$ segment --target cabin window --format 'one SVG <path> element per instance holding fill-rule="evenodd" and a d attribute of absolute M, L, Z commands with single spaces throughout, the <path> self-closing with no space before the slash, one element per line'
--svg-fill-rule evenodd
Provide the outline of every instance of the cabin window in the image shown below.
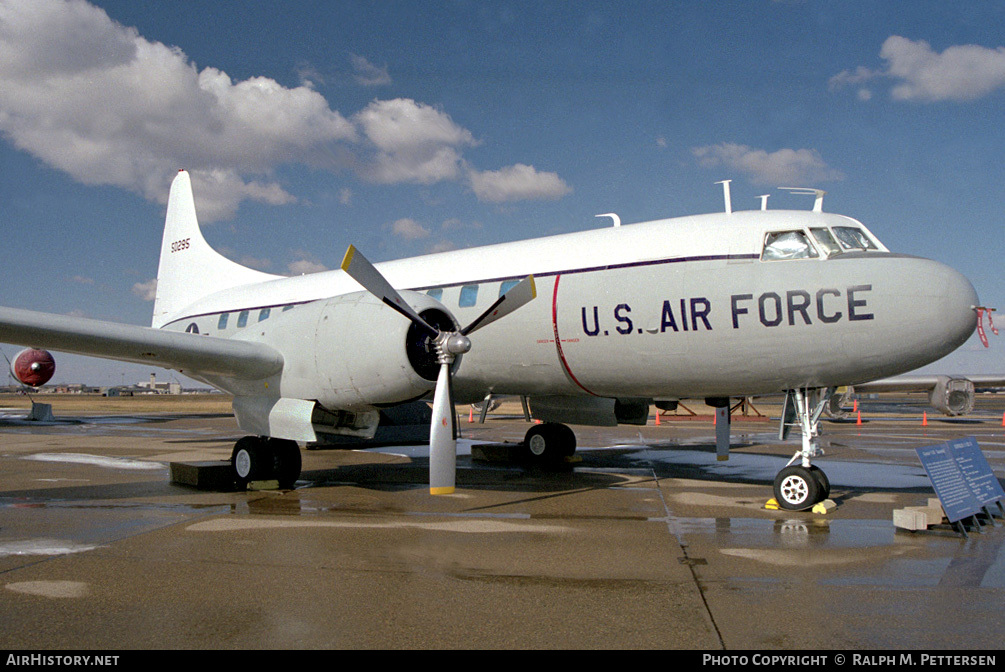
<path fill-rule="evenodd" d="M 242 328 L 246 326 L 248 320 L 249 312 L 248 310 L 244 310 L 239 313 L 237 324 L 237 328 Z"/>
<path fill-rule="evenodd" d="M 851 249 L 874 250 L 878 249 L 871 239 L 860 229 L 856 227 L 834 227 L 833 231 L 835 235 L 841 243 L 847 249 Z"/>
<path fill-rule="evenodd" d="M 518 280 L 509 280 L 501 283 L 499 293 L 500 297 L 507 293 L 511 289 L 521 282 Z"/>
<path fill-rule="evenodd" d="M 811 228 L 810 230 L 816 242 L 828 256 L 842 252 L 840 245 L 827 228 Z"/>
<path fill-rule="evenodd" d="M 427 294 L 428 296 L 438 301 L 442 300 L 443 289 L 441 288 L 428 289 Z"/>
<path fill-rule="evenodd" d="M 260 311 L 258 319 L 259 322 L 266 320 L 270 317 L 271 309 L 269 308 L 265 308 Z"/>
<path fill-rule="evenodd" d="M 294 305 L 290 304 L 292 305 L 287 305 L 283 306 L 282 311 L 285 312 L 290 310 L 294 308 Z"/>
<path fill-rule="evenodd" d="M 784 231 L 782 232 L 771 232 L 767 234 L 761 260 L 784 260 L 817 258 L 818 254 L 803 231 Z"/>
<path fill-rule="evenodd" d="M 474 307 L 477 301 L 478 285 L 467 285 L 461 287 L 458 307 Z"/>
<path fill-rule="evenodd" d="M 218 323 L 218 330 L 226 330 L 229 316 L 229 313 L 222 313 L 219 318 Z"/>

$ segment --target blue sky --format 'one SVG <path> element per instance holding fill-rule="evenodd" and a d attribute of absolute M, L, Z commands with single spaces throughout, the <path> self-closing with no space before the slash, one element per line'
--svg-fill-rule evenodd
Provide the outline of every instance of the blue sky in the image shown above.
<path fill-rule="evenodd" d="M 206 238 L 233 259 L 276 274 L 336 268 L 350 242 L 374 261 L 607 225 L 594 214 L 616 211 L 625 223 L 722 209 L 718 180 L 732 179 L 734 209 L 758 208 L 757 195 L 771 193 L 770 208 L 809 208 L 810 198 L 784 195 L 777 186 L 811 186 L 826 189 L 825 209 L 859 218 L 893 250 L 941 260 L 969 276 L 985 305 L 1003 308 L 1005 90 L 1005 5 L 985 2 L 463 2 L 197 2 L 0 0 L 0 229 L 7 270 L 0 286 L 0 304 L 140 324 L 149 323 L 167 187 L 178 167 L 191 170 Z M 55 380 L 109 383 L 146 379 L 151 369 L 62 355 Z M 941 372 L 1005 372 L 1005 334 L 985 350 L 976 338 L 936 368 Z"/>

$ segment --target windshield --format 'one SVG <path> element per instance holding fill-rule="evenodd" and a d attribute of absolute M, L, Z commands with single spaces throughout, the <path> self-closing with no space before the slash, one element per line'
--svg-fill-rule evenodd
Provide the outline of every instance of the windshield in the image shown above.
<path fill-rule="evenodd" d="M 860 229 L 856 227 L 834 227 L 832 231 L 845 249 L 851 249 L 874 250 L 878 249 L 874 242 Z"/>
<path fill-rule="evenodd" d="M 827 228 L 811 228 L 810 230 L 818 244 L 828 256 L 841 252 L 841 247 Z"/>
<path fill-rule="evenodd" d="M 817 258 L 818 254 L 803 231 L 785 231 L 783 232 L 771 232 L 767 234 L 761 260 L 783 260 Z"/>

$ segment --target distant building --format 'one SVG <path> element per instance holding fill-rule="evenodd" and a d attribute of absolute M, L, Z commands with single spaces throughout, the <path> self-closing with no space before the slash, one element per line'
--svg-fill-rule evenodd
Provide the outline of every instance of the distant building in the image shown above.
<path fill-rule="evenodd" d="M 145 391 L 149 394 L 181 394 L 182 390 L 180 383 L 175 381 L 158 383 L 156 380 L 156 374 L 151 372 L 149 382 L 143 382 L 137 383 L 135 387 Z"/>

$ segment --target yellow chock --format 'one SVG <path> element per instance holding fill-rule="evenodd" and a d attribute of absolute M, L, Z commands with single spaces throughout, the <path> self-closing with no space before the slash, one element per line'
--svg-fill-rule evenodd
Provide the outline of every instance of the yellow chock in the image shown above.
<path fill-rule="evenodd" d="M 770 510 L 779 510 L 780 506 L 775 498 L 771 498 L 765 503 L 764 508 Z"/>
<path fill-rule="evenodd" d="M 828 514 L 832 510 L 836 508 L 836 504 L 832 499 L 828 499 L 814 505 L 811 509 L 812 513 L 824 515 Z"/>

